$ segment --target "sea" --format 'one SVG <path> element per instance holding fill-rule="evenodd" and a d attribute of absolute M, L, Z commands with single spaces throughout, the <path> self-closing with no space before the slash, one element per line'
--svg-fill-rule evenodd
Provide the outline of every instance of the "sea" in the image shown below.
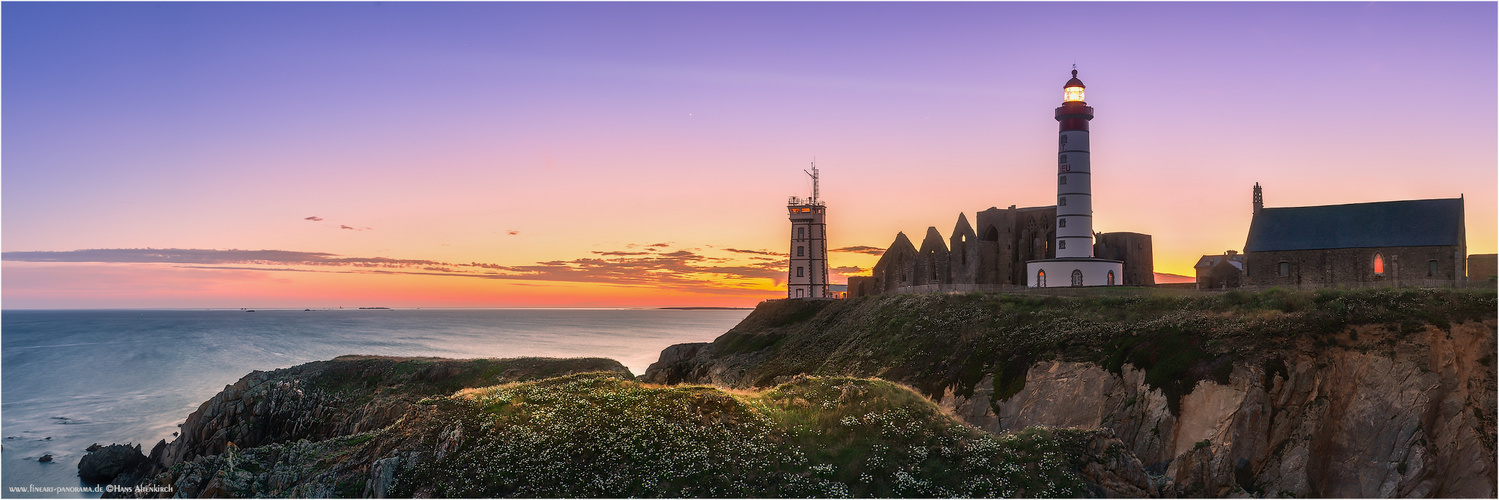
<path fill-rule="evenodd" d="M 147 454 L 158 440 L 172 440 L 187 416 L 219 391 L 254 370 L 266 371 L 349 354 L 466 358 L 489 357 L 603 357 L 615 359 L 639 376 L 669 344 L 710 341 L 733 327 L 751 311 L 741 309 L 422 309 L 212 310 L 6 310 L 0 313 L 0 484 L 0 497 L 97 498 L 103 491 L 91 491 L 77 478 L 77 464 L 90 444 L 138 443 Z M 45 453 L 53 456 L 51 463 L 38 462 Z"/>

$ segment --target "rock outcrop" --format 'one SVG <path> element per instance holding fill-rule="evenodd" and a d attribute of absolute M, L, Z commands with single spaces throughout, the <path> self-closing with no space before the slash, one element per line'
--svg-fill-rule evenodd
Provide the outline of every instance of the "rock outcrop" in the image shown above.
<path fill-rule="evenodd" d="M 96 484 L 107 484 L 111 482 L 122 473 L 133 470 L 147 460 L 139 445 L 134 446 L 117 444 L 113 444 L 103 447 L 91 446 L 88 454 L 81 458 L 78 464 L 78 475 L 85 482 Z"/>

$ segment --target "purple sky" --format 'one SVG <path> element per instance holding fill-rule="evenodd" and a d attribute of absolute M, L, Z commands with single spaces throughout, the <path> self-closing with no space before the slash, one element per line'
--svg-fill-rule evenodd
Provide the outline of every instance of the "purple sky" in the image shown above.
<path fill-rule="evenodd" d="M 1466 196 L 1469 251 L 1495 252 L 1499 70 L 1496 3 L 1110 3 L 4 3 L 3 8 L 3 251 L 12 252 L 155 248 L 273 250 L 373 259 L 509 266 L 565 265 L 576 281 L 473 280 L 426 276 L 418 289 L 465 291 L 393 298 L 433 306 L 461 295 L 482 298 L 461 305 L 745 304 L 774 295 L 784 263 L 724 249 L 785 252 L 785 196 L 807 194 L 803 169 L 814 156 L 823 172 L 832 246 L 887 246 L 899 230 L 919 239 L 929 225 L 950 233 L 958 212 L 1052 204 L 1056 124 L 1051 115 L 1075 61 L 1094 107 L 1095 230 L 1152 233 L 1157 271 L 1189 274 L 1198 255 L 1242 248 L 1249 221 L 1251 185 L 1262 183 L 1268 207 Z M 26 262 L 4 263 L 4 307 L 236 305 L 305 285 L 310 274 L 248 269 L 188 273 L 160 262 Z M 680 254 L 647 263 L 673 291 L 605 285 L 641 261 L 592 262 L 653 244 Z M 412 276 L 342 282 L 319 275 L 319 290 L 335 295 L 341 287 L 413 289 Z M 875 256 L 835 251 L 833 266 L 868 269 Z M 145 291 L 138 282 L 184 281 Z"/>

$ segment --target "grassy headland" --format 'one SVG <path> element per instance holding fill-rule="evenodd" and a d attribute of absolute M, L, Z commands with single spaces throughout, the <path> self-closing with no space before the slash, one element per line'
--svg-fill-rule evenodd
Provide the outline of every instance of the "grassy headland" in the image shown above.
<path fill-rule="evenodd" d="M 879 377 L 908 384 L 933 397 L 950 390 L 966 397 L 986 374 L 993 374 L 996 396 L 1002 399 L 1024 388 L 1025 371 L 1037 360 L 1089 361 L 1118 372 L 1125 363 L 1146 371 L 1148 384 L 1164 391 L 1174 409 L 1197 382 L 1209 378 L 1226 380 L 1233 363 L 1276 363 L 1264 353 L 1308 342 L 1316 346 L 1348 343 L 1350 326 L 1379 324 L 1398 334 L 1415 334 L 1430 325 L 1445 329 L 1452 323 L 1495 318 L 1496 290 L 1385 289 L 1299 291 L 1276 289 L 1266 291 L 1179 295 L 1098 295 L 1075 297 L 998 294 L 913 294 L 867 297 L 841 301 L 766 301 L 741 323 L 706 347 L 712 358 L 735 374 L 730 386 L 765 387 L 799 374 Z"/>

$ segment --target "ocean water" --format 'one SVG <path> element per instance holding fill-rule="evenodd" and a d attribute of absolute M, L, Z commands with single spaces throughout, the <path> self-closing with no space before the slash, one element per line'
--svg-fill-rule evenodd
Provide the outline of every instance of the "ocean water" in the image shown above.
<path fill-rule="evenodd" d="M 350 354 L 455 357 L 605 357 L 617 360 L 639 376 L 669 344 L 710 341 L 747 317 L 748 310 L 460 309 L 412 309 L 342 310 L 136 310 L 0 311 L 0 484 L 0 497 L 99 497 L 99 493 L 79 492 L 46 493 L 30 488 L 81 487 L 76 466 L 89 444 L 140 443 L 146 453 L 159 440 L 171 441 L 178 425 L 204 401 L 253 370 L 270 370 Z M 53 463 L 37 462 L 44 453 L 54 456 Z"/>

